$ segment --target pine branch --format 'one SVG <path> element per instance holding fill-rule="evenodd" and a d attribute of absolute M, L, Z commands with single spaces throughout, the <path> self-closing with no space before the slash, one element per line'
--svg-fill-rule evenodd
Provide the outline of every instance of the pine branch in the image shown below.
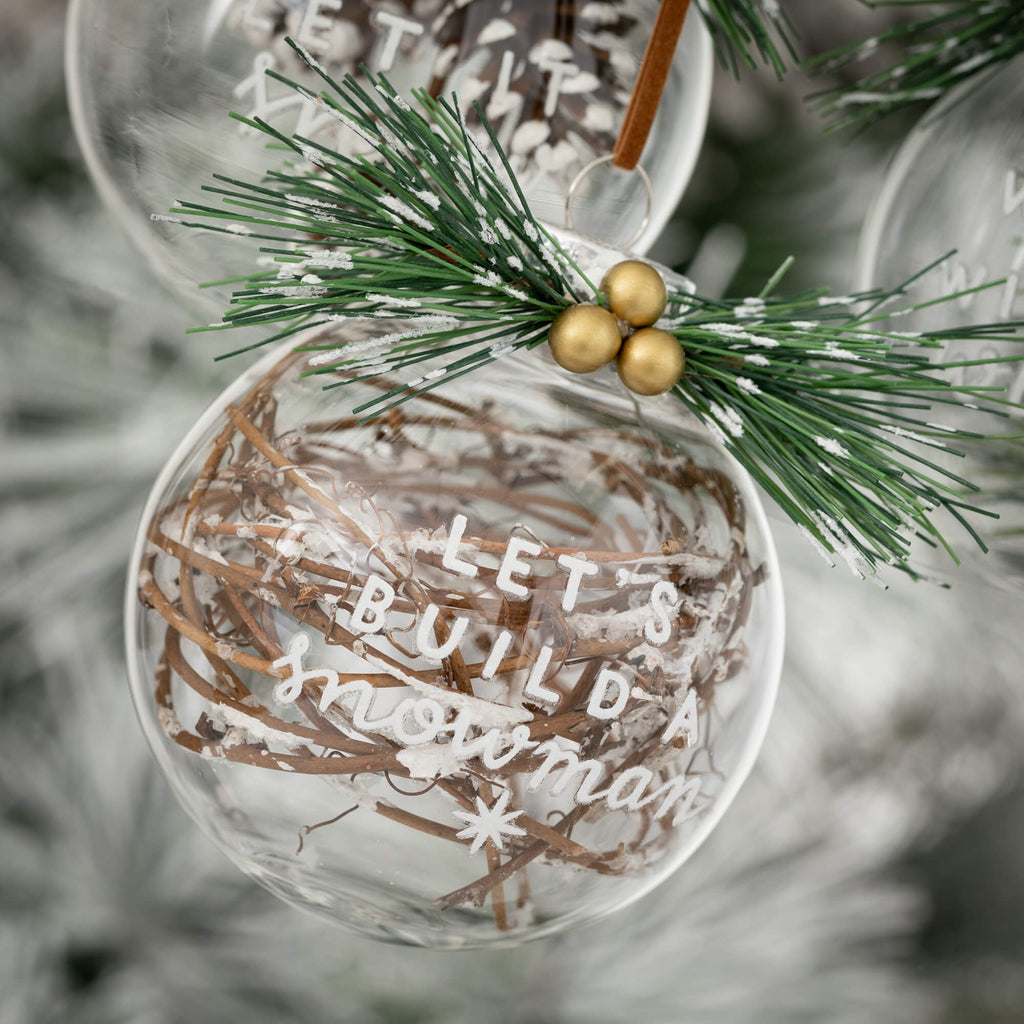
<path fill-rule="evenodd" d="M 680 315 L 671 328 L 687 353 L 687 373 L 674 393 L 730 450 L 795 523 L 826 555 L 836 555 L 860 576 L 872 575 L 883 562 L 907 569 L 912 539 L 919 536 L 952 552 L 932 518 L 938 508 L 952 515 L 981 547 L 985 547 L 964 514 L 989 515 L 963 497 L 978 489 L 948 468 L 948 456 L 962 456 L 957 444 L 984 436 L 933 420 L 934 407 L 986 406 L 997 415 L 1005 415 L 996 389 L 952 386 L 943 372 L 959 364 L 934 361 L 932 354 L 954 338 L 1017 340 L 1013 325 L 988 325 L 924 334 L 896 333 L 882 329 L 880 308 L 903 293 L 903 288 L 832 299 L 816 292 L 793 298 L 709 302 L 696 297 L 680 301 Z"/>
<path fill-rule="evenodd" d="M 556 314 L 583 299 L 603 305 L 604 297 L 530 212 L 492 132 L 490 160 L 463 123 L 455 105 L 417 94 L 422 113 L 411 109 L 382 78 L 368 91 L 349 77 L 336 84 L 311 61 L 331 90 L 314 99 L 369 144 L 376 158 L 346 157 L 308 139 L 285 136 L 259 120 L 250 123 L 292 154 L 293 162 L 256 185 L 222 179 L 209 189 L 223 205 L 181 204 L 175 212 L 185 223 L 262 238 L 265 268 L 240 280 L 223 322 L 202 331 L 271 324 L 277 333 L 250 348 L 334 321 L 381 316 L 400 328 L 364 343 L 311 345 L 312 374 L 330 374 L 329 388 L 385 373 L 399 383 L 354 411 L 369 419 L 517 349 L 544 343 Z M 974 488 L 931 454 L 958 454 L 957 444 L 981 435 L 934 422 L 932 408 L 971 404 L 1005 416 L 1004 400 L 988 388 L 953 386 L 943 372 L 960 364 L 933 360 L 949 340 L 1016 340 L 1015 325 L 982 325 L 920 335 L 884 330 L 885 319 L 916 308 L 889 310 L 907 286 L 830 299 L 822 289 L 787 298 L 774 295 L 785 266 L 755 299 L 710 300 L 670 287 L 667 312 L 658 325 L 673 334 L 686 353 L 686 373 L 671 393 L 719 439 L 823 552 L 836 555 L 865 577 L 887 562 L 907 571 L 913 536 L 949 548 L 932 514 L 946 511 L 981 545 L 966 516 L 986 513 L 964 499 Z"/>
<path fill-rule="evenodd" d="M 1017 0 L 963 0 L 937 5 L 931 0 L 863 0 L 869 7 L 926 8 L 920 18 L 896 26 L 856 45 L 841 48 L 806 62 L 805 67 L 814 74 L 828 74 L 851 67 L 875 55 L 883 47 L 898 45 L 901 55 L 897 62 L 879 71 L 865 75 L 853 83 L 823 90 L 809 97 L 811 107 L 830 120 L 828 131 L 863 130 L 893 113 L 917 104 L 934 102 L 961 83 L 999 68 L 1024 50 L 1024 6 Z"/>
<path fill-rule="evenodd" d="M 796 58 L 793 46 L 794 30 L 776 0 L 698 0 L 698 6 L 711 35 L 720 64 L 737 74 L 742 66 L 753 69 L 762 63 L 771 66 L 781 78 L 786 69 L 786 58 L 783 49 L 795 62 Z"/>
<path fill-rule="evenodd" d="M 464 366 L 487 360 L 499 336 L 502 351 L 539 343 L 566 301 L 580 299 L 566 275 L 584 278 L 533 216 L 507 163 L 491 164 L 451 104 L 420 91 L 416 97 L 429 119 L 410 109 L 383 78 L 375 81 L 373 96 L 349 75 L 338 85 L 306 53 L 295 47 L 335 91 L 318 96 L 277 74 L 270 73 L 322 107 L 374 149 L 376 160 L 346 157 L 311 139 L 285 136 L 265 122 L 235 116 L 299 158 L 269 175 L 261 186 L 215 175 L 220 184 L 203 190 L 221 197 L 223 207 L 187 202 L 176 205 L 173 218 L 186 225 L 251 236 L 274 244 L 262 248 L 272 268 L 241 278 L 223 322 L 197 331 L 268 324 L 278 326 L 277 333 L 228 355 L 280 340 L 308 327 L 346 318 L 383 317 L 412 320 L 409 330 L 388 340 L 396 348 L 391 370 L 401 369 L 442 339 L 458 341 Z M 318 360 L 323 373 L 334 372 L 339 360 L 326 355 Z M 370 354 L 366 365 L 378 365 L 381 357 Z"/>

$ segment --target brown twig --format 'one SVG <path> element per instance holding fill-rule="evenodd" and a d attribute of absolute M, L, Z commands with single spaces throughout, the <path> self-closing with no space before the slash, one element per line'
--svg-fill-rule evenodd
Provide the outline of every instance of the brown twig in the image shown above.
<path fill-rule="evenodd" d="M 561 696 L 527 722 L 532 746 L 560 736 L 606 766 L 609 779 L 635 765 L 651 764 L 662 780 L 664 757 L 675 749 L 659 740 L 667 717 L 691 685 L 707 709 L 716 689 L 745 663 L 744 628 L 761 568 L 751 566 L 743 539 L 745 509 L 730 478 L 632 430 L 520 430 L 481 410 L 428 394 L 387 416 L 373 429 L 352 418 L 277 425 L 287 404 L 277 402 L 299 356 L 284 359 L 224 414 L 224 421 L 193 481 L 156 513 L 139 578 L 139 596 L 165 634 L 154 676 L 154 695 L 168 737 L 196 754 L 298 775 L 359 778 L 370 797 L 374 779 L 413 779 L 397 739 L 355 728 L 352 712 L 336 703 L 320 708 L 329 672 L 339 685 L 364 679 L 380 696 L 415 683 L 417 690 L 524 707 L 523 685 L 543 643 L 552 653 L 542 684 Z M 509 837 L 506 858 L 487 842 L 487 875 L 439 899 L 440 906 L 491 901 L 497 928 L 512 928 L 503 884 L 517 878 L 517 906 L 524 907 L 531 888 L 525 869 L 536 858 L 608 875 L 626 871 L 630 856 L 658 857 L 670 831 L 646 809 L 630 817 L 629 838 L 603 850 L 587 839 L 589 824 L 608 812 L 595 805 L 563 808 L 554 824 L 543 822 L 551 802 L 528 814 L 525 780 L 542 762 L 527 748 L 499 769 L 488 769 L 477 756 L 402 796 L 438 811 L 445 802 L 469 811 L 508 787 L 525 836 Z M 289 677 L 284 644 L 300 627 L 346 658 L 342 668 L 311 672 L 287 713 L 275 711 L 274 688 Z M 671 581 L 683 597 L 653 669 L 642 628 L 623 625 L 641 608 L 652 579 Z M 367 634 L 349 624 L 370 572 L 386 579 L 396 594 L 387 624 Z M 528 574 L 516 577 L 529 595 L 519 602 L 498 590 L 498 570 L 512 537 L 523 532 L 541 545 Z M 629 680 L 630 696 L 614 727 L 587 714 L 590 691 L 606 665 Z M 465 846 L 453 826 L 378 796 L 362 804 L 399 826 Z M 433 640 L 442 647 L 460 618 L 467 620 L 461 642 L 438 664 L 426 664 L 410 638 L 410 627 L 431 603 L 438 609 Z M 478 569 L 473 578 L 455 576 L 443 566 L 437 533 L 462 509 L 475 510 L 458 553 Z M 600 571 L 581 580 L 576 606 L 567 613 L 559 605 L 566 580 L 557 559 L 582 551 Z M 513 641 L 487 681 L 482 677 L 497 630 L 512 631 Z M 585 503 L 563 479 L 585 469 L 589 497 Z M 180 707 L 203 708 L 194 724 L 177 720 Z M 308 666 L 330 664 L 319 654 Z"/>

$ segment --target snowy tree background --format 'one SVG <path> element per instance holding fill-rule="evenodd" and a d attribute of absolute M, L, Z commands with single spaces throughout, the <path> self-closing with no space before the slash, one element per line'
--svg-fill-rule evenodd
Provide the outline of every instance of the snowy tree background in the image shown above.
<path fill-rule="evenodd" d="M 787 526 L 778 522 L 790 631 L 780 700 L 763 755 L 745 790 L 705 848 L 657 893 L 608 921 L 562 938 L 500 953 L 438 954 L 368 944 L 286 908 L 240 875 L 187 821 L 149 757 L 128 699 L 121 649 L 121 598 L 129 546 L 146 491 L 180 435 L 238 366 L 213 365 L 208 345 L 182 337 L 191 314 L 151 279 L 91 190 L 71 135 L 61 80 L 64 0 L 6 0 L 0 11 L 0 663 L 0 1024 L 138 1024 L 488 1022 L 515 1024 L 824 1021 L 1024 1021 L 1024 593 L 968 573 L 951 591 L 900 582 L 886 594 L 826 567 Z M 904 120 L 846 144 L 826 139 L 801 102 L 809 83 L 795 73 L 780 84 L 769 74 L 717 81 L 711 127 L 698 173 L 656 254 L 737 293 L 755 289 L 789 252 L 800 259 L 791 285 L 825 282 L 848 289 L 858 230 Z M 854 0 L 789 0 L 807 52 L 858 39 L 881 20 Z"/>

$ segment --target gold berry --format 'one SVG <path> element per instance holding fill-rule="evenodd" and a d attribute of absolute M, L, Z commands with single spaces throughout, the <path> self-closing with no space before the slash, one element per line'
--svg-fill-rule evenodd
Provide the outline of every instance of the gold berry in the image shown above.
<path fill-rule="evenodd" d="M 564 368 L 575 373 L 589 373 L 610 362 L 617 354 L 622 343 L 620 328 L 615 316 L 605 308 L 591 304 L 579 304 L 568 307 L 554 321 L 549 332 L 548 339 L 553 358 Z"/>
<path fill-rule="evenodd" d="M 618 372 L 625 386 L 637 394 L 648 396 L 662 393 L 670 389 L 681 379 L 685 366 L 685 356 L 679 341 L 671 334 L 661 329 L 648 327 L 638 330 L 627 338 L 621 348 L 618 358 Z"/>
<path fill-rule="evenodd" d="M 663 314 L 667 304 L 667 291 L 665 283 L 658 271 L 646 263 L 636 260 L 626 260 L 616 264 L 607 271 L 601 283 L 601 290 L 606 295 L 611 311 L 618 317 L 635 327 L 644 327 L 654 324 Z"/>

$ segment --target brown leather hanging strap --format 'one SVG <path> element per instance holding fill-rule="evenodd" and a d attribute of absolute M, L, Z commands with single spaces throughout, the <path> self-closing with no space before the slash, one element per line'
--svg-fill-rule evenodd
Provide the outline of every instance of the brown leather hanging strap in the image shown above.
<path fill-rule="evenodd" d="M 665 86 L 676 47 L 691 0 L 662 0 L 642 62 L 635 86 L 612 155 L 612 165 L 623 170 L 632 170 L 637 166 L 646 142 Z"/>

